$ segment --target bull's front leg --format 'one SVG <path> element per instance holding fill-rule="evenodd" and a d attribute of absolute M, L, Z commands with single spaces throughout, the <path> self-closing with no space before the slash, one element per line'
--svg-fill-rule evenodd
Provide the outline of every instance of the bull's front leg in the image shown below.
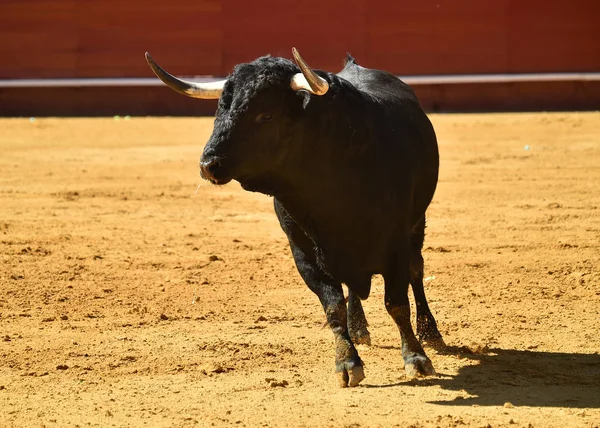
<path fill-rule="evenodd" d="M 404 361 L 406 374 L 410 377 L 434 375 L 435 371 L 430 359 L 426 355 L 421 345 L 415 336 L 411 323 L 410 316 L 410 309 L 408 295 L 408 290 L 410 274 L 410 252 L 407 244 L 406 250 L 403 249 L 399 252 L 396 265 L 384 276 L 385 282 L 385 305 L 388 312 L 397 324 L 400 332 L 402 344 L 402 354 Z"/>
<path fill-rule="evenodd" d="M 314 244 L 294 221 L 277 199 L 274 199 L 274 207 L 281 226 L 288 237 L 293 256 L 298 270 L 308 287 L 318 296 L 326 315 L 328 324 L 334 333 L 336 354 L 335 359 L 335 367 L 342 387 L 358 385 L 364 378 L 363 364 L 350 337 L 348 329 L 348 316 L 341 284 L 325 273 L 317 264 L 314 249 Z"/>
<path fill-rule="evenodd" d="M 344 387 L 348 386 L 353 387 L 358 385 L 365 377 L 362 362 L 350 337 L 348 329 L 347 311 L 342 286 L 319 268 L 313 258 L 306 254 L 297 246 L 291 243 L 292 251 L 299 272 L 310 289 L 318 296 L 326 315 L 328 323 L 334 335 L 335 341 L 335 369 L 339 379 L 340 386 Z"/>

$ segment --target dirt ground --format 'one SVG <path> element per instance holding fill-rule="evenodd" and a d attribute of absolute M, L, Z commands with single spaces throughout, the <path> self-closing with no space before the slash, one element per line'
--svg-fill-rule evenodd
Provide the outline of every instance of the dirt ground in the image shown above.
<path fill-rule="evenodd" d="M 286 239 L 277 222 L 270 197 L 244 192 L 236 182 L 219 188 L 199 180 L 197 162 L 212 127 L 212 119 L 0 119 L 0 427 L 132 426 L 399 427 L 599 427 L 600 419 L 600 113 L 432 115 L 442 152 L 440 183 L 430 210 L 425 249 L 427 292 L 440 329 L 450 347 L 444 354 L 427 349 L 439 376 L 415 380 L 404 377 L 398 330 L 384 308 L 382 280 L 376 277 L 370 298 L 364 304 L 374 344 L 359 347 L 367 376 L 359 388 L 339 389 L 335 378 L 333 339 L 317 299 L 305 286 L 294 266 Z"/>

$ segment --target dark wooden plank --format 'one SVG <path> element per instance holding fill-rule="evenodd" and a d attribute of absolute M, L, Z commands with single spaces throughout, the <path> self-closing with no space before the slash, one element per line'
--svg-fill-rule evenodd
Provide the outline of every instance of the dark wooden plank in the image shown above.
<path fill-rule="evenodd" d="M 450 0 L 425 0 L 411 3 L 387 1 L 374 8 L 367 9 L 366 42 L 367 61 L 366 65 L 387 70 L 399 74 L 425 74 L 478 73 L 505 72 L 507 67 L 506 36 L 506 24 L 508 13 L 509 0 L 490 2 L 483 2 L 476 0 L 457 2 Z"/>
<path fill-rule="evenodd" d="M 291 58 L 291 48 L 296 46 L 312 67 L 335 71 L 339 70 L 346 52 L 350 51 L 358 57 L 363 56 L 364 44 L 364 20 L 363 16 L 364 4 L 363 0 L 333 0 L 325 2 L 316 0 L 307 0 L 299 4 L 273 0 L 262 1 L 259 8 L 254 2 L 244 2 L 232 0 L 223 0 L 224 19 L 223 23 L 224 35 L 224 53 L 222 74 L 228 74 L 236 64 L 249 61 L 266 54 Z"/>
<path fill-rule="evenodd" d="M 2 61 L 0 68 L 0 78 L 15 78 L 74 77 L 77 42 L 74 31 L 74 0 L 55 0 L 33 1 L 3 1 L 0 5 L 0 55 L 11 60 Z"/>
<path fill-rule="evenodd" d="M 571 71 L 600 71 L 600 2 L 596 0 L 574 0 L 567 2 L 550 2 L 539 0 L 512 1 L 510 12 L 510 28 L 508 41 L 509 59 L 509 72 L 548 72 Z"/>
<path fill-rule="evenodd" d="M 150 51 L 162 65 L 174 74 L 189 75 L 219 75 L 222 59 L 221 0 L 174 0 L 167 2 L 151 0 L 145 2 L 135 1 L 124 2 L 110 0 L 103 2 L 81 2 L 77 5 L 79 52 L 77 58 L 77 75 L 81 77 L 108 77 L 115 76 L 126 77 L 153 76 L 142 55 L 146 51 Z"/>

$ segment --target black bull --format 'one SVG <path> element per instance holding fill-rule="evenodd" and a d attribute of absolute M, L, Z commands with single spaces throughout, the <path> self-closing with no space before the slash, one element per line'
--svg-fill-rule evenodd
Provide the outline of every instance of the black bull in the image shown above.
<path fill-rule="evenodd" d="M 431 375 L 435 372 L 411 326 L 408 287 L 411 283 L 417 306 L 417 333 L 422 341 L 443 342 L 424 295 L 422 250 L 425 226 L 425 212 L 433 196 L 438 179 L 439 159 L 435 132 L 411 88 L 393 75 L 383 71 L 363 68 L 348 56 L 344 69 L 337 74 L 311 70 L 294 49 L 297 66 L 289 60 L 267 56 L 237 67 L 216 92 L 205 92 L 199 85 L 176 78 L 158 67 L 147 54 L 148 63 L 162 80 L 177 91 L 200 98 L 219 98 L 213 133 L 201 157 L 201 175 L 215 184 L 225 184 L 234 178 L 247 190 L 273 195 L 276 215 L 288 239 L 298 271 L 308 286 L 319 298 L 335 338 L 335 366 L 342 386 L 356 386 L 364 377 L 363 365 L 354 344 L 370 344 L 370 337 L 360 300 L 369 296 L 372 275 L 381 274 L 385 282 L 385 307 L 399 328 L 406 373 L 410 376 Z M 348 286 L 347 307 L 343 293 L 342 283 Z"/>

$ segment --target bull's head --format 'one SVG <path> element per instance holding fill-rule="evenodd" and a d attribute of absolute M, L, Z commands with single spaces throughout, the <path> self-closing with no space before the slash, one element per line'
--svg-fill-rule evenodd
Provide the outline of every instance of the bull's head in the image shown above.
<path fill-rule="evenodd" d="M 292 146 L 306 127 L 302 125 L 308 93 L 323 96 L 329 89 L 328 82 L 312 70 L 293 47 L 293 55 L 300 70 L 291 62 L 280 58 L 262 57 L 251 63 L 238 65 L 227 79 L 218 82 L 202 83 L 187 81 L 171 75 L 156 64 L 147 52 L 146 59 L 155 74 L 168 86 L 178 92 L 191 97 L 205 99 L 219 99 L 213 132 L 200 159 L 201 176 L 215 184 L 224 184 L 235 178 L 248 190 L 265 190 L 265 180 L 279 168 L 286 168 L 286 158 L 297 149 Z"/>

